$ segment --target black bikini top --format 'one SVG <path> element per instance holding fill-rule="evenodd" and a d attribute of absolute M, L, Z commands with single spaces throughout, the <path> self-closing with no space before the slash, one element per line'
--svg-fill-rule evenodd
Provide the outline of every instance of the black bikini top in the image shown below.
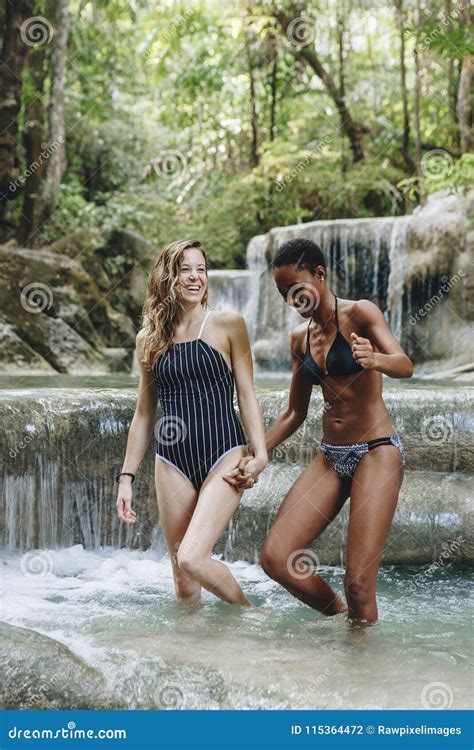
<path fill-rule="evenodd" d="M 326 359 L 327 374 L 318 366 L 311 355 L 309 341 L 309 331 L 311 318 L 308 325 L 306 342 L 306 349 L 303 361 L 303 368 L 312 383 L 318 385 L 322 385 L 323 380 L 329 375 L 342 377 L 357 373 L 364 369 L 353 357 L 351 346 L 339 329 L 337 309 L 337 298 L 335 295 L 335 319 L 337 331 L 335 338 L 328 352 Z"/>

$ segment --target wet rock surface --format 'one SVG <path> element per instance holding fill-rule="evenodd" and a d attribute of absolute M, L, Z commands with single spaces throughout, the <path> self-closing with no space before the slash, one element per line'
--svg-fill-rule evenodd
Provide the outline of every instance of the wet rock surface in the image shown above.
<path fill-rule="evenodd" d="M 10 547 L 67 546 L 82 542 L 89 550 L 104 545 L 148 549 L 159 521 L 154 482 L 155 443 L 152 439 L 134 484 L 134 507 L 138 516 L 136 525 L 122 524 L 116 513 L 117 486 L 113 478 L 122 465 L 128 431 L 136 403 L 136 394 L 115 389 L 46 389 L 0 391 L 0 416 L 6 428 L 2 434 L 2 460 L 0 514 L 1 543 Z M 403 439 L 407 457 L 405 478 L 385 555 L 393 562 L 426 562 L 436 558 L 444 543 L 463 537 L 454 550 L 456 560 L 474 561 L 473 536 L 474 462 L 473 458 L 474 394 L 471 388 L 457 386 L 450 394 L 446 388 L 386 388 L 385 399 L 394 424 Z M 273 517 L 291 485 L 318 452 L 321 435 L 321 395 L 314 394 L 306 422 L 289 440 L 272 453 L 270 462 L 255 489 L 245 492 L 239 509 L 216 549 L 233 558 L 254 562 Z M 339 564 L 344 554 L 348 501 L 339 518 L 320 536 L 316 548 L 324 563 Z M 286 407 L 287 391 L 259 391 L 257 395 L 266 426 Z"/>

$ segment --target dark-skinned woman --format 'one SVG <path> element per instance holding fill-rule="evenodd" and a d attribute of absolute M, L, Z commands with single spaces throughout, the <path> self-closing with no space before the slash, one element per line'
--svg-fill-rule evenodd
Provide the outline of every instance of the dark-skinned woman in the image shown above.
<path fill-rule="evenodd" d="M 297 598 L 327 616 L 346 612 L 349 622 L 370 623 L 377 621 L 376 580 L 385 542 L 396 507 L 403 477 L 404 453 L 400 437 L 396 434 L 382 396 L 382 374 L 395 378 L 411 377 L 413 364 L 392 334 L 380 309 L 372 301 L 340 299 L 328 288 L 326 262 L 320 247 L 311 241 L 303 238 L 288 241 L 279 248 L 272 263 L 275 282 L 280 295 L 306 319 L 294 329 L 291 337 L 292 377 L 287 408 L 272 424 L 266 434 L 266 447 L 269 452 L 288 439 L 305 421 L 313 386 L 320 386 L 325 404 L 322 417 L 323 435 L 320 452 L 290 488 L 264 541 L 261 560 L 264 571 Z M 347 605 L 316 570 L 304 561 L 310 557 L 307 548 L 335 518 L 350 495 L 350 508 L 347 535 L 344 586 Z M 227 478 L 245 488 L 249 480 L 245 471 L 248 455 Z"/>

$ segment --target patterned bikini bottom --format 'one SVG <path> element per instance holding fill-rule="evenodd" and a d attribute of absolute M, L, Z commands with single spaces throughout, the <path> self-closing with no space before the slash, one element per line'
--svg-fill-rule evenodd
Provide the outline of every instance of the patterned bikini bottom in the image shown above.
<path fill-rule="evenodd" d="M 378 438 L 373 440 L 347 445 L 336 445 L 328 443 L 323 440 L 321 443 L 321 451 L 331 466 L 338 474 L 342 478 L 352 477 L 359 461 L 368 452 L 381 445 L 394 445 L 400 452 L 403 464 L 405 464 L 405 455 L 403 446 L 400 435 L 396 434 L 391 436 Z"/>

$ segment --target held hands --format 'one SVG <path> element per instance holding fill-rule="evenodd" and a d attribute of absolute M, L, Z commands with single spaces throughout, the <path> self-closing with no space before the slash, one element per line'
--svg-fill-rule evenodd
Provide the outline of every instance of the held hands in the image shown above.
<path fill-rule="evenodd" d="M 136 513 L 131 509 L 132 495 L 131 479 L 122 477 L 119 482 L 118 496 L 116 505 L 119 517 L 124 521 L 128 523 L 135 523 L 136 519 Z"/>
<path fill-rule="evenodd" d="M 351 333 L 352 352 L 355 360 L 365 369 L 373 369 L 376 365 L 376 354 L 371 343 L 368 339 L 358 336 L 355 333 Z"/>
<path fill-rule="evenodd" d="M 258 476 L 265 467 L 268 462 L 268 458 L 259 458 L 249 454 L 240 459 L 238 466 L 223 476 L 223 479 L 240 491 L 251 488 L 258 482 Z"/>

